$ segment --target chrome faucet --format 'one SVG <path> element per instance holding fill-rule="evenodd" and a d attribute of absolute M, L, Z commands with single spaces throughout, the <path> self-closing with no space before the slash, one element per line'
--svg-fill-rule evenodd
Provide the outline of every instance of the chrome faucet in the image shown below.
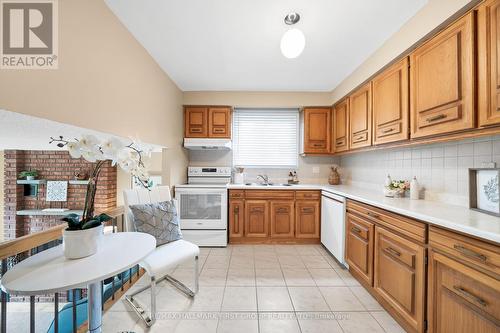
<path fill-rule="evenodd" d="M 269 177 L 266 175 L 258 175 L 257 177 L 257 181 L 259 178 L 263 180 L 263 183 L 261 184 L 265 185 L 269 185 Z"/>

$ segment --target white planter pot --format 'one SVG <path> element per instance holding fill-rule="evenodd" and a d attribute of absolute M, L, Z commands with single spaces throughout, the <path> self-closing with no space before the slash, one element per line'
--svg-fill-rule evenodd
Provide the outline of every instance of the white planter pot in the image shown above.
<path fill-rule="evenodd" d="M 89 256 L 95 254 L 97 251 L 99 246 L 102 241 L 103 233 L 103 225 L 101 224 L 100 226 L 89 229 L 83 230 L 73 230 L 75 231 L 65 230 L 63 232 L 63 244 L 64 254 L 66 258 L 71 259 L 77 259 Z"/>
<path fill-rule="evenodd" d="M 35 178 L 35 176 L 26 176 L 26 180 L 34 180 Z"/>

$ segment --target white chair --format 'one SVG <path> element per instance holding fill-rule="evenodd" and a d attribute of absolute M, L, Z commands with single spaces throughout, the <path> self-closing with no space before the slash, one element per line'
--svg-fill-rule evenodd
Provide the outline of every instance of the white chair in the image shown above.
<path fill-rule="evenodd" d="M 198 280 L 199 270 L 198 263 L 199 247 L 196 245 L 184 240 L 178 240 L 158 247 L 140 263 L 150 278 L 150 285 L 141 288 L 131 294 L 127 295 L 125 298 L 135 311 L 146 324 L 148 326 L 152 326 L 156 319 L 156 297 L 155 288 L 157 283 L 166 280 L 185 294 L 190 297 L 194 297 L 199 288 Z M 133 216 L 129 206 L 139 204 L 154 203 L 171 200 L 170 190 L 168 186 L 159 186 L 150 190 L 144 189 L 124 190 L 125 220 L 125 231 L 135 231 L 133 220 Z M 195 275 L 194 278 L 195 290 L 193 291 L 179 281 L 168 274 L 172 268 L 189 260 L 194 260 Z M 144 307 L 140 305 L 133 297 L 151 287 L 151 304 L 150 315 L 148 316 Z"/>

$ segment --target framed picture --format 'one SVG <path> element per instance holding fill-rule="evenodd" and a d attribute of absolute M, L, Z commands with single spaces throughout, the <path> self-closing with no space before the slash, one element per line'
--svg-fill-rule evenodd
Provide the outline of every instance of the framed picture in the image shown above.
<path fill-rule="evenodd" d="M 499 198 L 500 190 L 499 184 L 500 168 L 475 168 L 473 169 L 469 169 L 469 184 L 470 208 L 478 211 L 497 216 L 500 216 L 500 202 Z"/>

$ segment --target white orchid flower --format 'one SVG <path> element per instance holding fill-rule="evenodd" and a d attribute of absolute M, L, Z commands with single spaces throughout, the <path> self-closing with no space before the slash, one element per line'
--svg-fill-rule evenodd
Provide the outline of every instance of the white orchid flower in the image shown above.
<path fill-rule="evenodd" d="M 68 142 L 67 144 L 67 148 L 69 153 L 72 158 L 80 158 L 82 155 L 80 144 L 79 142 Z"/>
<path fill-rule="evenodd" d="M 108 159 L 112 160 L 112 164 L 114 165 L 117 163 L 118 159 L 118 155 L 119 153 L 125 146 L 119 139 L 115 138 L 110 138 L 102 142 L 101 147 L 102 152 L 104 156 Z"/>
<path fill-rule="evenodd" d="M 83 150 L 81 153 L 82 157 L 89 162 L 96 162 L 98 158 L 98 154 L 92 151 Z"/>
<path fill-rule="evenodd" d="M 94 152 L 94 153 L 99 150 L 98 144 L 99 142 L 97 138 L 93 135 L 83 135 L 79 141 L 81 149 L 84 150 Z"/>

